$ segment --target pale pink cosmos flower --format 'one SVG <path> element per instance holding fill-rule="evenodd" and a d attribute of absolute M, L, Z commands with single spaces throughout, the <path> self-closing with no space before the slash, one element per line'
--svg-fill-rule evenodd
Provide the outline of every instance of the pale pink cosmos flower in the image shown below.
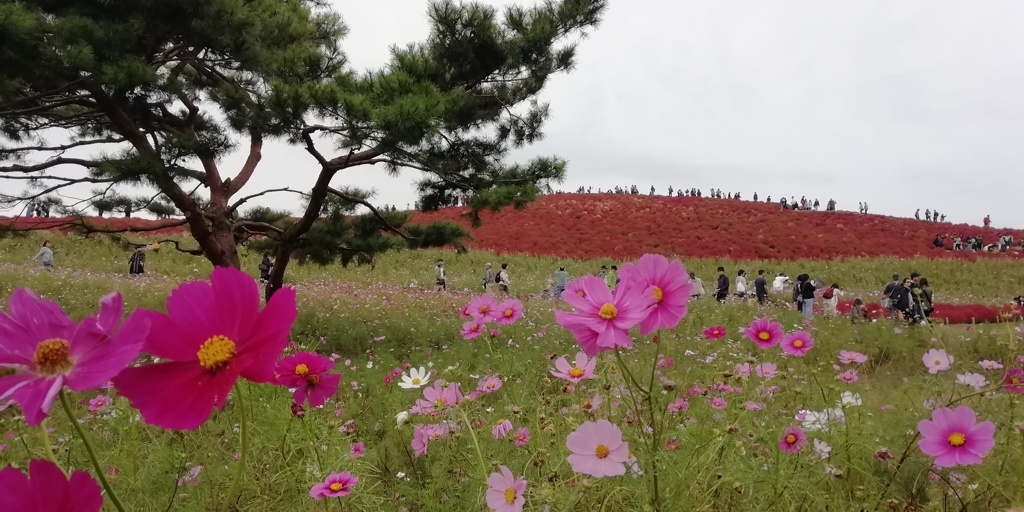
<path fill-rule="evenodd" d="M 858 372 L 852 369 L 843 372 L 838 375 L 837 379 L 847 383 L 851 383 L 855 382 L 859 380 Z"/>
<path fill-rule="evenodd" d="M 734 372 L 738 376 L 742 378 L 748 378 L 751 373 L 751 363 L 741 363 L 734 366 Z"/>
<path fill-rule="evenodd" d="M 491 375 L 481 380 L 478 385 L 478 391 L 486 393 L 492 393 L 496 391 L 502 387 L 502 381 L 500 377 L 496 375 Z"/>
<path fill-rule="evenodd" d="M 595 422 L 586 422 L 566 437 L 566 446 L 572 454 L 568 457 L 568 461 L 575 472 L 597 477 L 616 476 L 623 475 L 626 470 L 626 462 L 629 457 L 629 445 L 622 440 L 622 433 L 619 428 L 606 420 L 602 419 Z"/>
<path fill-rule="evenodd" d="M 570 366 L 565 357 L 560 357 L 555 360 L 555 369 L 549 369 L 550 373 L 556 377 L 575 383 L 585 379 L 593 379 L 597 362 L 597 358 L 588 358 L 585 352 L 578 352 L 575 357 L 575 366 Z"/>
<path fill-rule="evenodd" d="M 801 357 L 807 353 L 814 345 L 814 340 L 808 331 L 796 331 L 784 336 L 781 342 L 782 349 L 785 354 L 793 356 Z"/>
<path fill-rule="evenodd" d="M 351 445 L 350 451 L 349 458 L 362 458 L 365 454 L 365 447 L 363 442 L 359 442 Z"/>
<path fill-rule="evenodd" d="M 492 434 L 494 439 L 500 439 L 505 437 L 513 430 L 513 426 L 509 420 L 502 419 L 498 420 L 492 428 Z"/>
<path fill-rule="evenodd" d="M 671 413 L 676 413 L 684 411 L 688 409 L 689 405 L 687 401 L 681 398 L 676 399 L 676 400 L 669 404 L 667 410 Z"/>
<path fill-rule="evenodd" d="M 592 398 L 584 401 L 584 403 L 580 405 L 580 410 L 587 413 L 592 413 L 596 411 L 603 403 L 604 399 L 598 393 Z"/>
<path fill-rule="evenodd" d="M 957 383 L 971 387 L 976 390 L 980 390 L 989 384 L 986 378 L 982 375 L 977 373 L 968 372 L 966 373 L 957 375 Z"/>
<path fill-rule="evenodd" d="M 813 449 L 816 454 L 822 459 L 827 459 L 829 456 L 832 449 L 826 442 L 818 439 L 813 440 Z"/>
<path fill-rule="evenodd" d="M 525 502 L 524 494 L 527 486 L 527 481 L 523 478 L 515 478 L 507 466 L 499 466 L 499 472 L 491 473 L 487 479 L 488 489 L 485 496 L 486 504 L 494 512 L 522 512 Z"/>
<path fill-rule="evenodd" d="M 962 406 L 954 408 L 943 408 L 933 411 L 931 420 L 921 420 L 917 427 L 923 438 L 917 442 L 922 452 L 935 458 L 934 464 L 939 467 L 952 467 L 960 465 L 973 465 L 980 464 L 987 453 L 995 444 L 994 436 L 995 426 L 991 421 L 976 423 L 977 419 L 974 411 L 968 407 Z"/>
<path fill-rule="evenodd" d="M 528 443 L 530 438 L 529 434 L 529 430 L 526 428 L 518 428 L 515 434 L 515 446 L 522 446 Z"/>
<path fill-rule="evenodd" d="M 485 324 L 491 321 L 497 320 L 500 316 L 499 305 L 492 295 L 488 294 L 485 294 L 472 298 L 467 306 L 468 312 L 475 321 L 481 324 Z"/>
<path fill-rule="evenodd" d="M 518 300 L 510 299 L 498 305 L 498 316 L 495 322 L 499 325 L 510 325 L 514 323 L 523 316 L 523 304 Z"/>
<path fill-rule="evenodd" d="M 922 360 L 924 364 L 928 369 L 930 374 L 935 374 L 941 371 L 945 371 L 950 369 L 951 365 L 954 361 L 954 357 L 947 354 L 945 350 L 941 349 L 931 349 L 923 355 Z"/>
<path fill-rule="evenodd" d="M 106 408 L 111 404 L 113 400 L 109 396 L 103 395 L 99 395 L 90 400 L 88 410 L 90 412 L 96 412 Z"/>
<path fill-rule="evenodd" d="M 762 405 L 756 402 L 752 401 L 746 401 L 745 404 L 746 409 L 750 411 L 759 411 L 763 409 Z"/>
<path fill-rule="evenodd" d="M 779 442 L 779 449 L 786 453 L 799 453 L 803 447 L 808 444 L 804 430 L 799 427 L 794 425 L 786 428 Z"/>
<path fill-rule="evenodd" d="M 868 358 L 867 356 L 861 353 L 853 351 L 841 350 L 839 354 L 839 361 L 844 364 L 852 364 L 857 363 L 857 364 L 866 362 Z"/>
<path fill-rule="evenodd" d="M 988 360 L 983 360 L 978 363 L 983 369 L 990 370 L 995 370 L 1005 368 L 1002 364 L 996 361 Z"/>
<path fill-rule="evenodd" d="M 762 378 L 769 379 L 777 375 L 777 365 L 770 363 L 760 363 L 753 367 L 757 376 Z"/>
<path fill-rule="evenodd" d="M 724 409 L 728 406 L 728 402 L 724 398 L 720 397 L 714 397 L 708 402 L 712 409 L 720 410 Z"/>
<path fill-rule="evenodd" d="M 460 333 L 464 339 L 469 340 L 480 336 L 484 328 L 484 325 L 475 320 L 471 320 L 465 323 L 464 323 Z"/>

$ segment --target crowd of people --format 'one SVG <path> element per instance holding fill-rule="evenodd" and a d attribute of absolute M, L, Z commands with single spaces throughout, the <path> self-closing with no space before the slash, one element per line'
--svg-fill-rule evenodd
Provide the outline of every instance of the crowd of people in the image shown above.
<path fill-rule="evenodd" d="M 128 269 L 129 275 L 140 275 L 145 273 L 146 252 L 158 252 L 160 248 L 160 244 L 155 242 L 151 244 L 137 245 L 133 250 L 128 260 Z M 46 270 L 51 271 L 55 268 L 55 252 L 51 243 L 48 239 L 42 242 L 39 251 L 29 261 L 39 261 Z"/>
<path fill-rule="evenodd" d="M 1021 250 L 1024 250 L 1024 241 L 1019 242 L 1015 245 L 1014 236 L 1010 233 L 1005 232 L 1000 234 L 994 243 L 986 243 L 983 234 L 978 234 L 966 237 L 960 234 L 937 234 L 933 241 L 933 246 L 937 248 L 948 248 L 955 251 L 962 250 L 980 252 L 1005 252 L 1011 248 L 1019 246 Z"/>

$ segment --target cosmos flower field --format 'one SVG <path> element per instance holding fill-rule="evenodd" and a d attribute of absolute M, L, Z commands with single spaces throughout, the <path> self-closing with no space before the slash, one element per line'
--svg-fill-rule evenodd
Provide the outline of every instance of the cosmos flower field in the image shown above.
<path fill-rule="evenodd" d="M 784 304 L 765 308 L 688 299 L 687 268 L 707 274 L 712 260 L 679 261 L 654 254 L 625 262 L 614 292 L 596 278 L 574 278 L 560 301 L 543 300 L 529 294 L 555 261 L 510 257 L 515 297 L 487 296 L 477 289 L 476 270 L 493 254 L 445 255 L 453 291 L 434 292 L 430 264 L 440 253 L 401 253 L 381 259 L 376 270 L 296 267 L 291 286 L 262 305 L 257 282 L 246 272 L 211 268 L 183 254 L 161 253 L 148 262 L 150 274 L 134 280 L 123 274 L 123 253 L 107 241 L 56 239 L 58 268 L 50 273 L 26 263 L 36 240 L 1 240 L 0 275 L 0 397 L 0 510 L 468 510 L 1010 510 L 1024 506 L 1024 418 L 1018 409 L 1024 389 L 1024 330 L 1016 317 L 990 323 L 922 326 L 818 317 L 809 322 Z M 949 303 L 989 303 L 992 307 L 1016 285 L 1000 262 L 974 263 L 980 291 L 958 283 L 947 262 L 923 260 L 914 269 L 937 278 Z M 890 264 L 860 260 L 835 271 L 836 279 L 854 283 Z M 594 262 L 569 262 L 575 277 Z M 868 298 L 870 287 L 847 291 Z M 255 271 L 254 253 L 245 262 Z"/>

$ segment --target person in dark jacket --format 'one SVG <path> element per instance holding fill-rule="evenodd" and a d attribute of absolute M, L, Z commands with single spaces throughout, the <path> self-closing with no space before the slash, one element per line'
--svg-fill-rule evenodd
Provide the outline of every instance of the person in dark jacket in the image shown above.
<path fill-rule="evenodd" d="M 264 252 L 262 261 L 259 266 L 260 274 L 260 280 L 263 282 L 268 282 L 270 279 L 270 274 L 274 264 L 270 257 L 269 252 Z"/>
<path fill-rule="evenodd" d="M 725 268 L 720 266 L 718 269 L 718 274 L 716 290 L 716 300 L 724 303 L 729 294 L 730 279 L 725 274 Z"/>
<path fill-rule="evenodd" d="M 892 293 L 899 284 L 899 274 L 893 274 L 891 282 L 888 283 L 883 290 L 882 295 L 881 306 L 886 309 L 888 309 L 888 319 L 894 319 L 897 311 L 892 302 Z"/>
<path fill-rule="evenodd" d="M 913 319 L 913 309 L 912 311 L 913 302 L 911 298 L 911 289 L 913 281 L 908 277 L 903 280 L 900 284 L 895 287 L 891 295 L 892 306 L 894 310 L 900 313 L 904 319 Z"/>
<path fill-rule="evenodd" d="M 813 318 L 813 313 L 814 295 L 816 288 L 809 278 L 807 273 L 798 275 L 797 287 L 799 291 L 799 303 L 800 309 L 804 316 L 809 320 Z"/>
<path fill-rule="evenodd" d="M 923 315 L 926 319 L 930 317 L 934 309 L 933 294 L 928 282 L 927 278 L 922 277 L 919 282 L 919 286 L 921 291 L 920 297 L 920 301 Z"/>
<path fill-rule="evenodd" d="M 767 282 L 765 276 L 765 272 L 763 269 L 757 271 L 757 277 L 754 282 L 755 292 L 758 304 L 763 306 L 766 302 L 768 294 L 767 289 Z"/>

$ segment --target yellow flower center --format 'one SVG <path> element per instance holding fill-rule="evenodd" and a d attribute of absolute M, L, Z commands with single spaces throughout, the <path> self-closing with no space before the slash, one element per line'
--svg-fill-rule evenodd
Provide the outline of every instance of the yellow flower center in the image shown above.
<path fill-rule="evenodd" d="M 656 303 L 660 303 L 663 299 L 663 292 L 660 287 L 656 286 L 655 286 L 653 290 L 653 294 L 656 300 Z"/>
<path fill-rule="evenodd" d="M 488 306 L 484 305 L 479 308 L 480 313 L 487 313 L 489 309 Z"/>
<path fill-rule="evenodd" d="M 585 298 L 586 296 L 585 292 L 581 290 L 582 291 L 578 291 L 577 294 L 579 296 Z"/>
<path fill-rule="evenodd" d="M 948 441 L 951 446 L 958 447 L 964 445 L 966 442 L 966 438 L 964 434 L 958 432 L 954 432 L 948 437 Z"/>
<path fill-rule="evenodd" d="M 411 383 L 414 385 L 420 385 L 421 383 L 421 379 L 417 378 L 415 378 L 411 380 Z"/>
<path fill-rule="evenodd" d="M 489 382 L 489 383 L 486 384 L 486 388 L 488 389 L 492 389 L 494 388 L 494 384 Z"/>
<path fill-rule="evenodd" d="M 569 371 L 569 375 L 574 378 L 578 378 L 582 376 L 584 372 L 582 369 L 575 367 Z"/>
<path fill-rule="evenodd" d="M 602 319 L 609 321 L 615 319 L 617 315 L 617 309 L 613 304 L 607 303 L 600 308 L 599 315 Z"/>
<path fill-rule="evenodd" d="M 320 376 L 316 374 L 310 374 L 305 377 L 307 378 L 306 379 L 307 383 L 311 385 L 315 385 L 319 383 Z"/>
<path fill-rule="evenodd" d="M 593 406 L 591 402 L 589 401 L 587 401 L 580 407 L 584 410 L 589 411 Z"/>
<path fill-rule="evenodd" d="M 226 337 L 221 335 L 217 335 L 206 340 L 201 346 L 197 354 L 201 366 L 211 371 L 218 371 L 227 365 L 236 354 L 236 347 L 235 343 Z"/>
<path fill-rule="evenodd" d="M 595 454 L 598 458 L 602 459 L 607 458 L 610 452 L 607 446 L 602 444 L 598 444 L 595 450 Z"/>
<path fill-rule="evenodd" d="M 481 327 L 477 324 L 475 324 L 470 327 L 470 331 L 478 331 L 480 328 Z"/>
<path fill-rule="evenodd" d="M 47 375 L 55 375 L 67 372 L 71 369 L 72 363 L 69 357 L 69 342 L 63 339 L 54 338 L 41 341 L 36 349 L 33 359 L 37 373 Z"/>
<path fill-rule="evenodd" d="M 309 369 L 307 365 L 303 364 L 298 364 L 295 368 L 294 373 L 297 375 L 304 375 L 308 373 Z"/>
<path fill-rule="evenodd" d="M 1011 386 L 1020 386 L 1022 382 L 1020 377 L 1015 376 L 1010 378 L 1009 382 Z"/>
<path fill-rule="evenodd" d="M 506 318 L 510 318 L 514 315 L 514 311 L 511 309 L 506 309 L 504 313 L 504 315 Z"/>
<path fill-rule="evenodd" d="M 763 331 L 758 334 L 758 338 L 763 341 L 765 341 L 769 340 L 770 336 L 769 332 Z"/>
<path fill-rule="evenodd" d="M 512 488 L 507 488 L 504 492 L 504 498 L 507 504 L 513 504 L 515 500 L 516 496 L 516 491 Z"/>
<path fill-rule="evenodd" d="M 802 348 L 803 344 L 804 345 L 803 341 L 799 340 L 795 340 L 792 345 L 796 348 Z"/>
<path fill-rule="evenodd" d="M 796 442 L 796 436 L 792 434 L 790 434 L 786 436 L 785 441 L 790 444 L 792 444 Z"/>
<path fill-rule="evenodd" d="M 444 398 L 438 398 L 434 403 L 435 407 L 442 407 L 446 405 L 446 402 Z"/>
<path fill-rule="evenodd" d="M 341 483 L 336 482 L 331 484 L 330 484 L 329 488 L 333 491 L 336 492 L 340 491 L 344 489 L 344 485 Z"/>
<path fill-rule="evenodd" d="M 718 329 L 714 329 L 716 330 L 713 330 L 712 334 L 716 335 L 719 334 L 720 331 Z"/>
<path fill-rule="evenodd" d="M 502 425 L 502 423 L 506 420 L 502 419 L 499 419 L 501 420 L 496 421 L 495 425 Z"/>

